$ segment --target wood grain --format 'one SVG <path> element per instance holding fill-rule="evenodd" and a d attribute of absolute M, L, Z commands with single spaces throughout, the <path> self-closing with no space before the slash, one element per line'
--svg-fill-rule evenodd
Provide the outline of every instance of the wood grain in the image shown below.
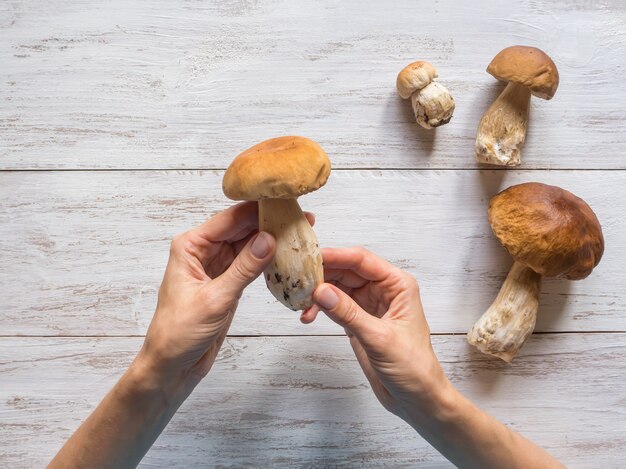
<path fill-rule="evenodd" d="M 118 335 L 143 334 L 153 312 L 171 238 L 231 204 L 221 193 L 221 172 L 173 171 L 106 172 L 0 172 L 0 186 L 7 196 L 0 212 L 0 282 L 4 294 L 0 324 L 1 335 Z M 513 261 L 492 235 L 486 219 L 487 202 L 500 188 L 530 180 L 561 185 L 584 198 L 597 213 L 606 237 L 606 255 L 590 277 L 582 281 L 544 280 L 537 331 L 626 331 L 625 276 L 622 253 L 626 251 L 626 199 L 606 195 L 622 193 L 626 184 L 626 171 L 351 171 L 335 171 L 324 188 L 300 199 L 303 207 L 318 214 L 316 230 L 322 247 L 362 245 L 414 274 L 421 284 L 424 304 L 433 333 L 465 333 L 491 303 Z M 278 304 L 259 280 L 247 291 L 230 333 L 243 335 L 340 333 L 332 322 L 324 320 L 311 326 L 300 325 L 296 314 Z"/>
<path fill-rule="evenodd" d="M 0 168 L 225 168 L 236 154 L 260 140 L 283 134 L 301 134 L 317 140 L 328 152 L 337 168 L 474 168 L 473 143 L 479 118 L 502 88 L 484 69 L 501 48 L 516 44 L 536 45 L 550 54 L 558 66 L 562 83 L 553 101 L 532 100 L 530 133 L 522 157 L 526 168 L 626 168 L 623 152 L 626 142 L 624 52 L 626 45 L 626 9 L 623 1 L 565 1 L 461 2 L 450 0 L 427 2 L 392 0 L 383 2 L 343 1 L 217 0 L 213 1 L 127 0 L 46 1 L 1 2 L 0 16 Z M 439 69 L 440 80 L 454 95 L 458 107 L 451 123 L 431 133 L 414 124 L 409 104 L 395 95 L 395 76 L 402 67 L 416 59 L 429 60 Z"/>
<path fill-rule="evenodd" d="M 453 467 L 403 422 L 384 411 L 371 392 L 345 337 L 299 338 L 228 338 L 213 370 L 193 393 L 144 459 L 145 467 Z M 462 337 L 434 337 L 435 350 L 455 385 L 487 411 L 541 445 L 572 468 L 619 468 L 626 464 L 626 425 L 624 416 L 626 361 L 626 334 L 552 335 L 533 336 L 511 367 L 470 350 Z M 74 339 L 64 338 L 1 338 L 0 343 L 0 442 L 0 466 L 15 468 L 42 467 L 93 408 L 128 365 L 141 344 L 139 338 Z"/>
<path fill-rule="evenodd" d="M 152 315 L 171 237 L 230 205 L 221 193 L 221 172 L 242 149 L 274 135 L 299 134 L 315 139 L 327 150 L 335 169 L 326 188 L 300 199 L 304 208 L 317 213 L 316 231 L 323 246 L 363 245 L 413 273 L 420 282 L 425 309 L 434 334 L 432 342 L 453 383 L 479 405 L 561 458 L 569 467 L 626 467 L 626 308 L 624 260 L 626 249 L 626 145 L 625 94 L 626 4 L 622 1 L 432 1 L 136 0 L 0 1 L 0 409 L 0 467 L 42 468 L 126 368 L 140 346 L 143 335 Z M 376 402 L 347 344 L 338 327 L 323 318 L 308 327 L 275 301 L 261 282 L 255 282 L 245 294 L 230 334 L 226 342 L 214 370 L 181 409 L 144 460 L 142 467 L 452 467 L 434 449 Z M 463 334 L 491 303 L 512 262 L 491 234 L 486 219 L 487 201 L 500 189 L 525 180 L 557 184 L 586 199 L 599 216 L 606 238 L 606 255 L 592 275 L 581 283 L 547 279 L 543 285 L 537 331 L 511 367 L 467 347 Z M 535 45 L 550 54 L 559 68 L 562 83 L 553 101 L 531 100 L 531 122 L 520 171 L 477 170 L 472 147 L 479 118 L 503 87 L 484 70 L 498 50 L 513 44 Z M 405 64 L 418 59 L 431 61 L 457 102 L 453 122 L 434 131 L 424 131 L 414 123 L 409 103 L 396 96 L 395 75 Z"/>

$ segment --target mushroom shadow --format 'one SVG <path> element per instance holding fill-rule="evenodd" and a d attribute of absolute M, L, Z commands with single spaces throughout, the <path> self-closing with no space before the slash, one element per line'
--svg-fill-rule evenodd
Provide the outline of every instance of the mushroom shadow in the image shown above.
<path fill-rule="evenodd" d="M 476 171 L 468 171 L 464 173 L 472 181 L 458 186 L 462 189 L 455 196 L 459 206 L 466 205 L 469 198 L 481 204 L 482 208 L 475 222 L 470 224 L 463 236 L 467 245 L 464 251 L 463 267 L 466 271 L 480 277 L 481 282 L 472 283 L 474 289 L 462 296 L 472 303 L 468 305 L 474 312 L 470 326 L 481 317 L 495 299 L 514 261 L 492 233 L 489 224 L 487 214 L 490 199 L 501 190 L 508 170 L 492 169 Z M 497 384 L 500 375 L 511 366 L 500 359 L 483 354 L 466 342 L 463 352 L 471 369 L 481 369 L 480 379 L 475 382 L 469 377 L 468 382 L 472 383 L 472 389 L 478 394 L 489 394 Z M 465 192 L 468 187 L 472 190 L 472 195 Z"/>
<path fill-rule="evenodd" d="M 477 349 L 466 342 L 465 346 L 468 362 L 472 364 L 469 368 L 470 375 L 480 379 L 467 379 L 471 392 L 483 396 L 488 395 L 496 391 L 497 385 L 500 379 L 511 372 L 514 372 L 515 361 L 512 363 L 507 363 L 498 358 L 484 354 Z"/>
<path fill-rule="evenodd" d="M 503 184 L 509 170 L 507 169 L 497 169 L 492 166 L 475 172 L 480 182 L 480 186 L 483 190 L 483 194 L 486 200 L 485 211 L 489 204 L 489 199 L 504 189 Z M 485 167 L 490 165 L 481 165 Z"/>
<path fill-rule="evenodd" d="M 486 86 L 484 90 L 482 86 L 476 94 L 475 94 L 471 104 L 475 110 L 480 110 L 479 118 L 474 125 L 477 130 L 480 120 L 486 111 L 502 92 L 508 83 L 500 81 L 494 78 L 492 83 Z M 483 165 L 486 167 L 493 167 L 490 165 Z"/>
<path fill-rule="evenodd" d="M 437 132 L 437 128 L 431 129 L 425 129 L 417 123 L 412 108 L 410 99 L 404 100 L 396 93 L 387 100 L 385 112 L 385 119 L 389 122 L 398 122 L 399 129 L 397 138 L 400 143 L 407 145 L 407 152 L 411 152 L 419 157 L 429 157 L 433 152 L 435 144 Z"/>
<path fill-rule="evenodd" d="M 543 332 L 552 332 L 554 328 L 553 326 L 557 324 L 567 306 L 570 295 L 569 293 L 572 286 L 572 281 L 567 279 L 561 278 L 553 279 L 543 278 L 542 283 L 536 328 L 534 329 Z"/>
<path fill-rule="evenodd" d="M 404 112 L 403 114 L 406 122 L 412 124 L 412 130 L 419 140 L 426 155 L 429 156 L 432 154 L 436 140 L 438 127 L 431 129 L 426 129 L 417 123 L 416 120 L 411 103 L 411 99 L 403 100 L 398 95 L 397 100 L 405 101 Z"/>
<path fill-rule="evenodd" d="M 471 391 L 482 396 L 491 394 L 496 390 L 499 380 L 508 375 L 522 375 L 527 372 L 526 365 L 522 365 L 518 368 L 516 364 L 520 359 L 513 359 L 512 363 L 507 363 L 497 358 L 484 354 L 466 342 L 465 347 L 468 362 L 472 363 L 470 370 L 472 376 L 480 379 L 467 379 Z M 543 279 L 542 292 L 540 296 L 540 302 L 537 314 L 537 322 L 533 335 L 551 331 L 552 327 L 559 319 L 566 306 L 572 281 L 565 279 Z M 539 345 L 543 342 L 535 342 L 534 347 L 534 354 L 542 354 Z M 531 335 L 520 350 L 522 356 L 524 349 L 532 339 Z"/>

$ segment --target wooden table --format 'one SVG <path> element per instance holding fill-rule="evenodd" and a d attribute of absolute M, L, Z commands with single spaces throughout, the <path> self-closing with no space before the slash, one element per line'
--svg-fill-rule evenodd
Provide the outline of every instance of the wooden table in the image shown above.
<path fill-rule="evenodd" d="M 420 282 L 435 349 L 452 381 L 477 404 L 574 467 L 623 467 L 626 463 L 626 154 L 626 5 L 623 1 L 519 2 L 390 1 L 168 0 L 44 0 L 0 3 L 0 342 L 0 467 L 42 467 L 118 378 L 140 346 L 152 313 L 171 238 L 231 204 L 221 193 L 222 171 L 239 151 L 272 135 L 301 134 L 320 142 L 332 159 L 333 171 L 326 188 L 300 199 L 304 208 L 318 214 L 316 230 L 323 246 L 363 245 L 412 273 Z M 371 393 L 341 330 L 325 318 L 305 327 L 257 282 L 246 293 L 215 368 L 184 405 L 142 463 L 147 467 L 449 467 L 449 463 L 400 420 L 385 412 Z M 492 235 L 486 219 L 487 200 L 501 189 L 526 180 L 557 184 L 588 200 L 604 226 L 606 257 L 585 281 L 545 280 L 536 332 L 511 366 L 482 355 L 467 346 L 464 334 L 492 301 L 512 261 Z M 512 44 L 536 45 L 548 52 L 558 65 L 562 83 L 553 101 L 532 100 L 530 129 L 519 170 L 502 170 L 477 166 L 472 155 L 478 119 L 503 87 L 484 70 L 497 51 Z M 404 65 L 419 58 L 431 61 L 457 101 L 453 122 L 435 131 L 421 130 L 413 121 L 409 104 L 395 94 L 395 76 Z"/>

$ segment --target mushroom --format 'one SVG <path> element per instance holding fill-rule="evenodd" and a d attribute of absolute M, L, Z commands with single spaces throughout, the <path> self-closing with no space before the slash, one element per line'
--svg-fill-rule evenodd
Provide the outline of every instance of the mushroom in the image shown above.
<path fill-rule="evenodd" d="M 524 46 L 515 46 L 504 49 L 496 55 L 487 68 L 487 72 L 499 80 L 508 82 L 506 87 L 485 113 L 480 121 L 475 145 L 475 152 L 478 162 L 506 166 L 518 166 L 521 162 L 520 149 L 524 142 L 527 129 L 531 94 L 543 99 L 550 100 L 556 92 L 559 84 L 559 75 L 556 66 L 549 56 L 537 48 Z"/>
<path fill-rule="evenodd" d="M 488 219 L 495 235 L 511 255 L 515 261 L 494 302 L 468 333 L 468 342 L 484 353 L 498 357 L 507 362 L 512 360 L 534 329 L 539 301 L 541 277 L 564 277 L 571 280 L 579 280 L 588 276 L 601 259 L 604 249 L 604 241 L 601 226 L 592 209 L 581 199 L 561 188 L 539 183 L 525 183 L 508 188 L 491 199 L 488 211 Z"/>
<path fill-rule="evenodd" d="M 304 137 L 287 136 L 267 140 L 248 149 L 235 158 L 225 173 L 223 180 L 223 191 L 226 196 L 234 200 L 259 200 L 259 229 L 273 235 L 276 240 L 276 253 L 270 266 L 265 270 L 264 275 L 268 289 L 284 305 L 294 310 L 306 309 L 312 305 L 312 291 L 323 282 L 323 272 L 322 259 L 316 236 L 298 203 L 297 197 L 316 190 L 325 184 L 330 173 L 330 162 L 325 152 L 318 144 Z"/>
<path fill-rule="evenodd" d="M 438 76 L 436 69 L 428 62 L 418 61 L 410 64 L 401 70 L 397 77 L 396 85 L 399 95 L 404 99 L 411 98 L 412 105 L 417 123 L 424 128 L 429 129 L 443 125 L 450 121 L 455 108 L 454 100 L 447 89 L 433 80 Z"/>

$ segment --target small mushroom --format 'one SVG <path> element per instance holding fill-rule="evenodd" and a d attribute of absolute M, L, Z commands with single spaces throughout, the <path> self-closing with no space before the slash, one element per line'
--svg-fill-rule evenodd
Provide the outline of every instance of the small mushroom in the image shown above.
<path fill-rule="evenodd" d="M 476 138 L 475 149 L 477 161 L 483 163 L 506 166 L 518 166 L 521 161 L 520 149 L 524 142 L 527 129 L 531 94 L 543 99 L 550 100 L 556 92 L 559 84 L 559 75 L 556 66 L 549 56 L 537 48 L 524 46 L 515 46 L 504 49 L 496 55 L 487 68 L 487 72 L 499 80 L 508 82 L 506 87 L 481 118 Z"/>
<path fill-rule="evenodd" d="M 398 74 L 396 84 L 399 95 L 404 99 L 411 98 L 412 105 L 417 123 L 424 128 L 429 129 L 444 125 L 450 121 L 455 108 L 454 100 L 447 89 L 433 80 L 438 76 L 436 69 L 429 62 L 417 61 L 408 65 Z"/>
<path fill-rule="evenodd" d="M 539 301 L 541 277 L 564 277 L 571 280 L 586 278 L 600 261 L 604 250 L 604 241 L 600 223 L 591 208 L 581 199 L 561 188 L 539 183 L 525 183 L 508 188 L 491 199 L 488 211 L 488 218 L 494 233 L 515 261 L 494 302 L 468 333 L 468 342 L 484 353 L 498 357 L 507 362 L 512 360 L 534 329 Z"/>
<path fill-rule="evenodd" d="M 271 264 L 264 273 L 268 289 L 284 305 L 294 310 L 304 310 L 312 305 L 312 292 L 323 280 L 322 258 L 315 233 L 301 210 L 297 200 L 299 196 L 317 190 L 325 184 L 330 173 L 330 162 L 324 150 L 314 142 L 304 137 L 288 136 L 267 140 L 248 149 L 235 158 L 225 173 L 223 180 L 223 191 L 226 196 L 234 200 L 259 200 L 259 229 L 273 235 L 276 240 L 276 253 Z"/>

